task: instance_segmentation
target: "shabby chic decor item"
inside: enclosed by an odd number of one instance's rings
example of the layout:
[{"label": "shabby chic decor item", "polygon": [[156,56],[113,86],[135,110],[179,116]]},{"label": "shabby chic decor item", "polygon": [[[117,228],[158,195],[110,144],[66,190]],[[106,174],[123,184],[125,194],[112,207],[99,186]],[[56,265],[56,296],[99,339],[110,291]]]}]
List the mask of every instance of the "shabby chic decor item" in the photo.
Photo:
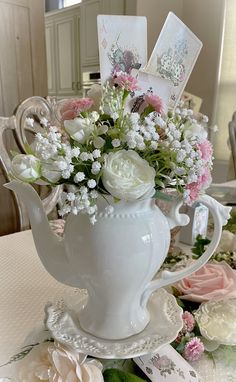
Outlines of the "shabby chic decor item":
[{"label": "shabby chic decor item", "polygon": [[[145,94],[139,113],[125,110],[125,103],[128,96],[135,97],[135,90],[138,86],[136,79],[127,73],[119,73],[99,91],[100,105],[96,112],[93,108],[97,92],[90,94],[92,98],[65,101],[59,111],[61,127],[50,126],[50,122],[44,121],[45,133],[38,133],[27,155],[17,155],[13,158],[11,174],[14,180],[6,186],[16,192],[24,201],[28,209],[36,247],[42,262],[51,275],[63,283],[88,290],[88,302],[79,313],[79,322],[83,330],[99,338],[110,339],[123,339],[142,332],[150,321],[150,314],[147,308],[148,299],[154,290],[177,281],[195,271],[207,261],[218,244],[222,224],[226,223],[230,208],[223,206],[207,195],[200,195],[210,181],[211,156],[212,150],[203,125],[194,119],[187,110],[164,113],[165,108],[160,97],[150,93]],[[207,206],[212,214],[215,224],[213,239],[206,252],[197,262],[182,271],[171,273],[164,271],[158,279],[151,281],[166,257],[170,242],[170,228],[188,224],[187,216],[178,212],[183,202],[190,203],[196,200]],[[63,240],[55,237],[49,226],[39,198],[28,182],[45,182],[52,185],[64,184],[65,188],[60,211],[62,215],[68,214]],[[179,196],[174,200],[169,214],[165,216],[155,204],[155,198],[163,197],[166,187],[177,191]]]}]

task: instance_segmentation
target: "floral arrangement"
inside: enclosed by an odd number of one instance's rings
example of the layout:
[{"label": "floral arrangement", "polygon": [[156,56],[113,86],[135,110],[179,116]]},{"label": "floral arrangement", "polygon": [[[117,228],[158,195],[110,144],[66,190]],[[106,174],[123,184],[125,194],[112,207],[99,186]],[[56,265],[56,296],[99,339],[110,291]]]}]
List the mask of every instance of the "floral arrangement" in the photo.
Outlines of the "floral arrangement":
[{"label": "floral arrangement", "polygon": [[[229,345],[236,346],[236,339],[233,322],[235,322],[236,314],[236,308],[235,304],[236,294],[236,249],[235,228],[236,214],[234,210],[222,234],[220,242],[210,261],[196,272],[172,286],[172,290],[178,302],[183,307],[183,328],[175,340],[172,345],[186,360],[191,362],[199,360],[203,354],[207,354],[211,357],[217,357],[218,352],[225,352],[225,356],[230,349]],[[170,253],[163,266],[163,269],[179,269],[189,261],[193,261],[202,255],[206,246],[210,243],[210,239],[204,238],[199,235],[192,249],[192,257],[181,251],[177,254]]]},{"label": "floral arrangement", "polygon": [[193,115],[192,110],[178,108],[174,111],[168,111],[159,96],[149,92],[142,95],[142,102],[137,113],[129,109],[129,98],[134,98],[138,87],[137,79],[129,74],[122,72],[118,72],[102,88],[97,86],[90,91],[88,98],[73,99],[65,101],[59,111],[61,118],[61,126],[53,126],[44,118],[40,124],[45,128],[45,132],[36,134],[33,145],[25,147],[27,154],[18,154],[12,159],[11,176],[26,182],[55,185],[65,184],[65,191],[62,195],[62,206],[59,212],[62,216],[71,212],[72,214],[85,213],[89,215],[90,221],[94,224],[99,211],[98,204],[99,197],[103,197],[107,201],[106,214],[112,213],[113,209],[110,196],[115,201],[119,200],[132,201],[153,197],[161,197],[168,188],[176,190],[183,198],[186,203],[192,203],[198,196],[211,183],[212,153],[212,146],[208,140],[206,131],[207,117],[203,116],[198,121]]}]

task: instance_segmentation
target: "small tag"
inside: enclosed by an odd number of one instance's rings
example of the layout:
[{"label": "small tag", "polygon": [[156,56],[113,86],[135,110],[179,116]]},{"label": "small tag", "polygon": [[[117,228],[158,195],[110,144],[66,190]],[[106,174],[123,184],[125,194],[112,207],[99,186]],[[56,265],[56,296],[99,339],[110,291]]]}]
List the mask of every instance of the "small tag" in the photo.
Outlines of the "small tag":
[{"label": "small tag", "polygon": [[190,221],[188,225],[181,228],[179,240],[181,242],[189,245],[193,245],[195,242],[198,235],[205,237],[207,232],[208,219],[208,215],[209,213],[208,208],[204,205],[200,203],[197,203],[196,205],[188,207],[187,215],[190,217]]},{"label": "small tag", "polygon": [[199,376],[189,363],[170,345],[166,345],[159,350],[156,354],[142,356],[133,359],[135,363],[139,366],[152,382],[202,382]]}]

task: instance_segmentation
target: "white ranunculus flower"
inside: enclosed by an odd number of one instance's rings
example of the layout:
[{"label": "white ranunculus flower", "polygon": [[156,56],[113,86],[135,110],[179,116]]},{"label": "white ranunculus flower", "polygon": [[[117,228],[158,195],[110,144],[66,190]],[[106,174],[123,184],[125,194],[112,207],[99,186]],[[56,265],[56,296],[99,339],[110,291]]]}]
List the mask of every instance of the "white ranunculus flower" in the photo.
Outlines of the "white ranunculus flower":
[{"label": "white ranunculus flower", "polygon": [[82,144],[86,142],[86,141],[93,131],[94,129],[94,125],[93,121],[89,118],[82,118],[78,117],[72,120],[65,120],[64,122],[64,126],[66,131],[71,137],[73,139],[77,141]]},{"label": "white ranunculus flower", "polygon": [[46,342],[36,346],[30,352],[22,361],[18,361],[15,366],[16,380],[13,379],[14,382],[39,382],[43,381],[48,382],[96,382],[104,382],[102,371],[102,364],[96,360],[86,360],[86,356],[71,349],[70,350],[58,343],[54,343]]},{"label": "white ranunculus flower", "polygon": [[41,177],[41,171],[40,169],[41,165],[39,159],[32,155],[20,154],[18,154],[13,158],[11,168],[12,175],[17,178],[25,182],[33,182]]},{"label": "white ranunculus flower", "polygon": [[121,150],[114,152],[110,152],[105,158],[103,169],[102,180],[105,189],[114,197],[130,201],[153,196],[155,184],[155,170],[149,166],[148,162],[140,157],[138,153],[132,150]]},{"label": "white ranunculus flower", "polygon": [[204,127],[197,123],[192,123],[186,122],[183,132],[184,136],[185,139],[189,139],[192,137],[199,137],[201,141],[207,139],[207,132]]}]

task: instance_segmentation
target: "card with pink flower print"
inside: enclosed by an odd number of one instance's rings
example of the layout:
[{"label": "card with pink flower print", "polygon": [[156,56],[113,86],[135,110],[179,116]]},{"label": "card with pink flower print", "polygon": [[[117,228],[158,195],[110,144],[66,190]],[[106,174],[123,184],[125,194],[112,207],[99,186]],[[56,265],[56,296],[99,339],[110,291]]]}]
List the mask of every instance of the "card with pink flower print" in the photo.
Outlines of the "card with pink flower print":
[{"label": "card with pink flower print", "polygon": [[146,17],[140,16],[102,15],[98,15],[97,20],[100,65],[101,81],[103,83],[116,73],[121,71],[123,72],[130,73],[133,68],[139,69],[145,66],[147,62],[147,22]]},{"label": "card with pink flower print", "polygon": [[170,101],[169,106],[170,108],[174,108],[177,104],[185,87],[202,47],[202,43],[186,25],[173,13],[169,12],[165,22],[149,60],[144,70],[155,75],[157,75],[170,80],[172,84]]},{"label": "card with pink flower print", "polygon": [[167,106],[169,102],[171,88],[171,84],[170,80],[162,78],[140,70],[132,69],[131,75],[137,79],[137,84],[139,89],[134,92],[131,92],[127,102],[126,107],[128,111],[136,112],[140,113],[145,106],[145,97],[149,95],[149,98],[153,97],[154,98],[157,94],[161,103],[158,111],[158,105],[153,105],[155,110],[163,113],[167,113]]},{"label": "card with pink flower print", "polygon": [[170,345],[166,345],[159,350],[156,354],[142,356],[140,357],[134,358],[134,362],[139,366],[152,382],[202,382],[199,376],[189,363]]}]

